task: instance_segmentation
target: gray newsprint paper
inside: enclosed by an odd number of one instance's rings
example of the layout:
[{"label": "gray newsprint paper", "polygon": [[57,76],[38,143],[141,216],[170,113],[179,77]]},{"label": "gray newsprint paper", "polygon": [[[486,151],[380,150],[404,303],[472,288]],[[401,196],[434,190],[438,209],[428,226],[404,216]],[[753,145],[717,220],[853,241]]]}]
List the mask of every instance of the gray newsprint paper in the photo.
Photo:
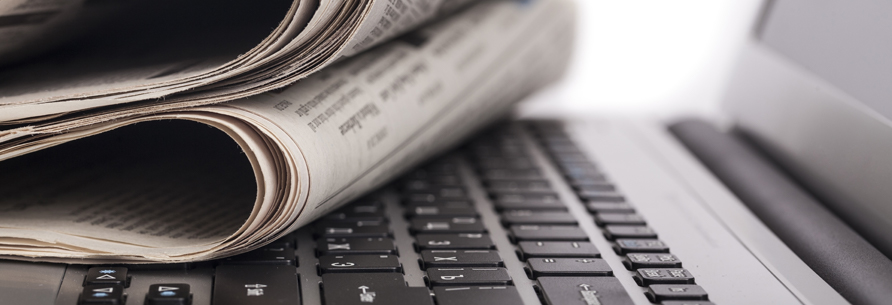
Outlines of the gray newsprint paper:
[{"label": "gray newsprint paper", "polygon": [[[266,1],[164,0],[102,1],[94,0],[10,0],[0,2],[0,66],[0,95],[0,124],[22,123],[84,110],[155,99],[162,101],[180,93],[188,92],[193,95],[191,106],[216,103],[284,87],[342,58],[366,50],[436,17],[445,15],[476,1],[464,0],[273,0]],[[41,52],[49,46],[71,40],[55,51],[51,60],[7,64]]]},{"label": "gray newsprint paper", "polygon": [[[480,3],[407,34],[393,36],[439,10],[462,5],[454,1],[393,1],[368,3],[363,16],[375,16],[379,27],[385,15],[393,32],[358,26],[331,56],[348,56],[296,83],[246,98],[216,104],[201,104],[217,95],[200,90],[158,102],[137,102],[80,114],[80,100],[60,100],[9,105],[21,109],[46,103],[76,103],[72,114],[57,116],[41,113],[32,124],[13,124],[0,131],[0,251],[0,258],[75,263],[143,262],[176,262],[206,260],[244,252],[261,246],[296,229],[393,178],[505,114],[516,100],[560,77],[567,65],[574,36],[574,6],[571,0],[491,1]],[[378,3],[389,5],[403,16],[415,16],[413,21],[397,22],[394,11],[376,12]],[[245,82],[226,82],[213,90],[232,93],[245,88]],[[316,15],[324,14],[326,5],[361,5],[350,1],[320,1]],[[400,12],[397,3],[417,5],[424,2],[433,6],[425,9],[411,6]],[[272,68],[262,71],[274,79],[282,71]],[[247,56],[243,61],[265,62],[264,58]],[[379,45],[376,37],[396,37]],[[362,53],[354,51],[378,45]],[[134,94],[138,91],[102,95]]]}]

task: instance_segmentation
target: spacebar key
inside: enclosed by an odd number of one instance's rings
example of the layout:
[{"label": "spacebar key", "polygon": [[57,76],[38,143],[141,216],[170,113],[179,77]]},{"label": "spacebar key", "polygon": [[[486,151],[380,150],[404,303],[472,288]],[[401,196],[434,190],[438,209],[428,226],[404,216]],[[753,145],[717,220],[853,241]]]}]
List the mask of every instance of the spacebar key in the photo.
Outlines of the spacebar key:
[{"label": "spacebar key", "polygon": [[290,265],[221,265],[216,268],[214,284],[213,299],[213,305],[237,305],[298,304],[299,298],[298,274],[296,268]]}]

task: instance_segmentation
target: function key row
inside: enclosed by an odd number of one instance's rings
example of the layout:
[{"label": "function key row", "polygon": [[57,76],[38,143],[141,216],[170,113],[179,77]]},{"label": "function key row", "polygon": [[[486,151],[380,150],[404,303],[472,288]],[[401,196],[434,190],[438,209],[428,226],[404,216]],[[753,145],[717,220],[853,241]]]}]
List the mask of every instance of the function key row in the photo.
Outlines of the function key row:
[{"label": "function key row", "polygon": [[634,272],[634,279],[641,286],[648,287],[647,296],[652,302],[665,302],[669,304],[674,301],[697,301],[697,304],[711,304],[704,289],[695,284],[694,276],[687,270],[682,268],[682,263],[677,257],[669,253],[669,247],[657,238],[657,233],[649,227],[644,219],[608,179],[600,169],[571,139],[560,122],[543,121],[529,124],[529,129],[549,157],[584,204],[593,217],[597,226],[601,228],[605,237],[613,243],[614,252],[623,257],[625,267]]}]

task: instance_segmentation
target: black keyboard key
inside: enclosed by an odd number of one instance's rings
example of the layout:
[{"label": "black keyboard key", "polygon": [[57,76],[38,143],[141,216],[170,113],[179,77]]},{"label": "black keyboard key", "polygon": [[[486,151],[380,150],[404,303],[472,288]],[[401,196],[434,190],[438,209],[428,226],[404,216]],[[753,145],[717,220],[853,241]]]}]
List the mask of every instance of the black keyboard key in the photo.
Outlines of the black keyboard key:
[{"label": "black keyboard key", "polygon": [[667,253],[628,253],[623,262],[627,269],[632,270],[643,268],[682,268],[682,263],[675,255]]},{"label": "black keyboard key", "polygon": [[492,268],[453,268],[429,268],[426,270],[428,275],[428,281],[431,286],[456,286],[479,285],[493,285],[498,286],[511,284],[512,280],[505,268],[498,267]]},{"label": "black keyboard key", "polygon": [[124,286],[113,284],[93,284],[84,286],[84,288],[78,300],[78,305],[91,305],[95,304],[112,305],[124,304],[126,300],[126,296],[124,293]]},{"label": "black keyboard key", "polygon": [[406,210],[411,210],[417,207],[429,207],[431,206],[451,208],[463,208],[474,207],[471,201],[466,199],[456,199],[452,200],[446,200],[430,202],[418,203],[409,203],[405,205]]},{"label": "black keyboard key", "polygon": [[495,201],[494,203],[495,207],[499,210],[521,210],[519,209],[528,210],[567,210],[567,208],[562,202],[558,201],[522,201],[518,202],[514,201]]},{"label": "black keyboard key", "polygon": [[645,253],[669,253],[669,247],[661,241],[656,239],[617,239],[614,249],[617,253],[622,255],[630,253],[640,252]]},{"label": "black keyboard key", "polygon": [[674,285],[656,284],[648,286],[648,291],[645,293],[652,302],[674,301],[681,300],[708,300],[708,293],[700,285]]},{"label": "black keyboard key", "polygon": [[480,287],[467,286],[463,287],[434,287],[433,290],[437,300],[437,305],[509,305],[524,304],[515,287],[511,286],[486,286]]},{"label": "black keyboard key", "polygon": [[495,246],[488,234],[478,233],[463,233],[461,234],[418,234],[416,237],[416,249],[421,250],[469,250],[478,249],[482,250],[491,249],[495,249]]},{"label": "black keyboard key", "polygon": [[577,222],[575,217],[568,212],[558,211],[523,210],[509,210],[501,213],[501,219],[504,225],[575,225]]},{"label": "black keyboard key", "polygon": [[416,191],[405,194],[404,197],[406,203],[422,202],[432,202],[442,200],[465,199],[466,197],[465,191],[460,187],[437,187],[427,191]]},{"label": "black keyboard key", "polygon": [[615,277],[541,277],[537,279],[539,290],[545,303],[549,305],[582,304],[629,305],[635,304],[621,284]]},{"label": "black keyboard key", "polygon": [[625,198],[622,194],[612,191],[597,191],[585,190],[577,191],[577,194],[582,200],[590,202],[624,202]]},{"label": "black keyboard key", "polygon": [[434,305],[429,290],[425,287],[408,287],[402,274],[396,273],[332,273],[322,275],[322,287],[325,304],[330,305],[340,305],[397,304],[407,304]]},{"label": "black keyboard key", "polygon": [[461,206],[457,205],[447,205],[443,206],[437,205],[415,205],[412,207],[407,208],[407,217],[411,219],[422,218],[433,218],[456,217],[477,217],[477,210],[471,206]]},{"label": "black keyboard key", "polygon": [[189,305],[192,301],[192,295],[190,291],[190,286],[187,284],[176,283],[174,284],[154,284],[149,286],[149,290],[145,298],[145,305]]},{"label": "black keyboard key", "polygon": [[588,240],[587,234],[577,226],[550,226],[528,225],[516,225],[510,227],[511,236],[514,242],[525,241],[584,241]]},{"label": "black keyboard key", "polygon": [[599,176],[576,177],[567,177],[568,182],[573,188],[580,189],[587,186],[596,185],[601,185],[605,183],[610,183],[604,175],[597,175]]},{"label": "black keyboard key", "polygon": [[495,201],[501,203],[508,203],[512,202],[516,203],[527,202],[539,202],[546,203],[557,202],[561,202],[558,196],[554,194],[497,194],[494,198]]},{"label": "black keyboard key", "polygon": [[300,300],[297,269],[293,266],[271,265],[221,265],[216,268],[215,272],[213,294],[213,305],[268,304],[297,304]]},{"label": "black keyboard key", "polygon": [[485,233],[486,230],[481,221],[473,217],[454,217],[450,218],[426,219],[415,219],[411,220],[410,230],[415,233]]},{"label": "black keyboard key", "polygon": [[322,217],[323,220],[332,221],[357,222],[360,221],[383,221],[387,218],[383,207],[380,203],[374,202],[373,203],[355,204],[351,204],[345,207],[332,212]]},{"label": "black keyboard key", "polygon": [[497,251],[493,250],[425,250],[420,253],[423,264],[423,268],[444,267],[497,267],[502,266],[502,260]]},{"label": "black keyboard key", "polygon": [[84,281],[84,285],[92,285],[97,284],[114,285],[129,286],[129,282],[128,269],[125,267],[93,267],[88,270]]},{"label": "black keyboard key", "polygon": [[474,160],[476,167],[482,170],[505,169],[516,169],[521,170],[538,168],[530,159],[521,157],[517,158],[504,158],[482,157]]},{"label": "black keyboard key", "polygon": [[615,225],[644,225],[646,224],[645,220],[641,216],[637,214],[623,213],[600,213],[595,215],[595,221],[598,226]]},{"label": "black keyboard key", "polygon": [[627,203],[621,202],[590,202],[585,205],[590,213],[634,213],[635,209]]},{"label": "black keyboard key", "polygon": [[332,255],[319,257],[318,263],[320,273],[364,273],[387,272],[401,272],[402,268],[397,256],[391,255]]},{"label": "black keyboard key", "polygon": [[589,242],[580,242],[534,241],[524,241],[518,243],[522,256],[525,259],[536,257],[564,257],[595,258],[600,257],[600,253],[596,247]]},{"label": "black keyboard key", "polygon": [[585,185],[581,185],[573,188],[578,192],[607,192],[616,191],[616,187],[610,183],[605,182],[598,184],[594,183]]},{"label": "black keyboard key", "polygon": [[578,152],[553,152],[549,154],[558,162],[565,163],[590,163],[588,158],[585,154]]},{"label": "black keyboard key", "polygon": [[427,189],[432,187],[449,186],[461,186],[461,179],[457,176],[442,176],[426,179],[413,179],[405,180],[403,185],[403,189],[408,190],[414,190],[412,189],[420,190]]},{"label": "black keyboard key", "polygon": [[641,286],[646,286],[656,284],[694,284],[694,277],[690,272],[685,269],[679,268],[669,268],[651,269],[638,269],[637,273],[634,277],[637,283]]},{"label": "black keyboard key", "polygon": [[555,194],[547,181],[493,181],[487,184],[487,190],[491,195],[506,194]]},{"label": "black keyboard key", "polygon": [[337,255],[360,254],[372,254],[383,255],[396,254],[397,249],[393,242],[390,238],[372,237],[367,238],[326,238],[317,240],[317,255]]},{"label": "black keyboard key", "polygon": [[604,228],[604,235],[608,240],[623,239],[653,239],[657,238],[657,233],[649,227],[645,226],[610,225],[609,225]]},{"label": "black keyboard key", "polygon": [[222,264],[256,264],[289,265],[296,265],[297,259],[295,255],[294,248],[290,247],[291,243],[274,243],[267,246],[239,255],[227,258],[219,261]]},{"label": "black keyboard key", "polygon": [[423,190],[414,190],[406,191],[405,194],[406,197],[410,197],[416,195],[431,195],[440,198],[462,198],[466,197],[466,192],[462,187],[456,186],[431,186]]},{"label": "black keyboard key", "polygon": [[536,278],[546,276],[609,276],[613,275],[612,269],[603,259],[583,258],[532,258],[527,261],[529,265],[528,271],[532,278]]},{"label": "black keyboard key", "polygon": [[314,232],[317,238],[320,237],[387,237],[391,235],[390,229],[387,223],[382,221],[368,221],[346,222],[333,222],[328,221],[324,222],[320,222],[315,224]]},{"label": "black keyboard key", "polygon": [[536,169],[517,170],[507,169],[498,169],[496,170],[486,170],[481,173],[482,179],[486,181],[540,181],[546,178]]}]

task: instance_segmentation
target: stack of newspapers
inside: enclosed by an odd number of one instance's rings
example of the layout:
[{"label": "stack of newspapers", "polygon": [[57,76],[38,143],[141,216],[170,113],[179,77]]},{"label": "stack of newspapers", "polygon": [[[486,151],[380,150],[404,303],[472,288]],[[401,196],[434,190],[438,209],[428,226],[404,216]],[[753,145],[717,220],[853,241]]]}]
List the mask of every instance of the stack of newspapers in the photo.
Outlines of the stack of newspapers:
[{"label": "stack of newspapers", "polygon": [[457,144],[467,135],[508,113],[515,101],[560,77],[566,68],[574,36],[574,6],[571,0],[481,1],[455,0],[150,0],[111,1],[93,0],[3,0],[0,4],[0,258],[71,263],[145,263],[207,260],[249,251],[270,242],[385,183],[433,155]]}]

